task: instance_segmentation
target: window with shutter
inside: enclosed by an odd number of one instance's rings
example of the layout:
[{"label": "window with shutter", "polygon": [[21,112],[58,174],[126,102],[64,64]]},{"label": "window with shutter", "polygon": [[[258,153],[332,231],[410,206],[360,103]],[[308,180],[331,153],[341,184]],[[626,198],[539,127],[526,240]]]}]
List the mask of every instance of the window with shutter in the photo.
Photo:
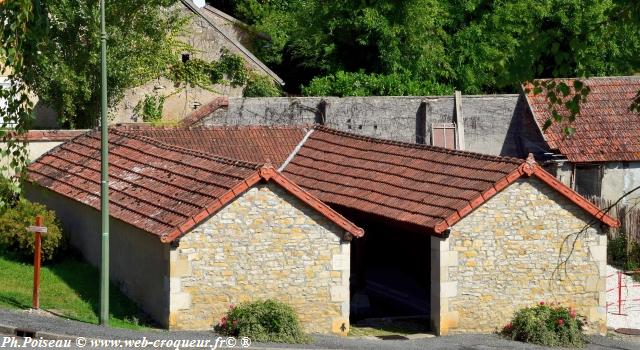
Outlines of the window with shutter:
[{"label": "window with shutter", "polygon": [[431,145],[446,148],[452,149],[456,149],[456,127],[455,123],[432,123],[431,138]]}]

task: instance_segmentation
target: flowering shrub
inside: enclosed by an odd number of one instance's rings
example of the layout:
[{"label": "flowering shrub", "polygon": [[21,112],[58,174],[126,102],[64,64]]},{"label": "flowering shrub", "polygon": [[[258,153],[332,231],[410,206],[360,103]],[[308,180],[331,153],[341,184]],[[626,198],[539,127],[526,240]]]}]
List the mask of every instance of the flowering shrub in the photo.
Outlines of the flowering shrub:
[{"label": "flowering shrub", "polygon": [[501,334],[513,340],[520,341],[548,346],[581,347],[585,346],[586,338],[583,332],[584,318],[571,309],[560,305],[548,305],[543,301],[536,306],[524,308],[516,312],[511,322],[503,327]]},{"label": "flowering shrub", "polygon": [[243,337],[248,337],[254,342],[309,343],[309,337],[302,332],[297,315],[291,307],[283,303],[273,300],[265,300],[247,303],[243,303],[237,306],[231,305],[229,310],[216,327],[216,331],[228,336]]}]

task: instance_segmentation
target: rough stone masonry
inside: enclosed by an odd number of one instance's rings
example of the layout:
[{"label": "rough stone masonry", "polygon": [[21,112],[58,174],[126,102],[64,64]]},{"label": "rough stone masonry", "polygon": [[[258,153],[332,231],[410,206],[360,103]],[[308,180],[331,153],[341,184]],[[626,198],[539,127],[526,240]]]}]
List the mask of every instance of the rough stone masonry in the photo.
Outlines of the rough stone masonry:
[{"label": "rough stone masonry", "polygon": [[343,235],[339,227],[311,208],[276,185],[264,184],[249,190],[181,239],[178,247],[170,251],[170,310],[169,327],[175,329],[209,329],[218,323],[232,305],[245,301],[272,298],[285,302],[295,308],[306,332],[347,334],[349,326],[350,243],[341,239]]},{"label": "rough stone masonry", "polygon": [[[434,318],[442,334],[465,332],[492,332],[509,322],[514,312],[523,307],[533,306],[542,301],[547,303],[556,302],[575,308],[578,313],[587,317],[590,333],[606,334],[606,297],[605,289],[607,236],[601,232],[600,223],[594,224],[592,217],[555,190],[535,178],[520,179],[453,226],[448,240],[432,237],[432,254],[438,257],[432,277],[432,285],[438,285],[436,294],[432,294],[432,306],[437,314]],[[564,242],[566,236],[583,231],[567,264],[556,269],[561,258],[565,258],[573,243],[575,236]]]}]

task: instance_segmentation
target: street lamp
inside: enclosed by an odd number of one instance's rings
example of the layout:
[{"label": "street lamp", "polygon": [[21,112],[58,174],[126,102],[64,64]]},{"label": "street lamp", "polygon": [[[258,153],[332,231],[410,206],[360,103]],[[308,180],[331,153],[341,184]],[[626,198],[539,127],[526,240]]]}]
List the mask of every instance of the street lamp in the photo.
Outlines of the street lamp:
[{"label": "street lamp", "polygon": [[108,172],[108,135],[107,112],[107,73],[106,50],[106,42],[107,36],[105,26],[105,0],[100,0],[101,54],[101,114],[100,118],[101,138],[101,224],[102,228],[101,243],[101,265],[100,288],[100,315],[99,320],[101,325],[108,326],[109,318],[109,195]]}]

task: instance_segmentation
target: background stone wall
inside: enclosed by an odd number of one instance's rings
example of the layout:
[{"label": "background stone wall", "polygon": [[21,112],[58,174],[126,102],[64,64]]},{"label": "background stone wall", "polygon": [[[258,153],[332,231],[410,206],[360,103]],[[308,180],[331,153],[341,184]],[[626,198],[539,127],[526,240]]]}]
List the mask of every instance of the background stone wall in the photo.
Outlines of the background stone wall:
[{"label": "background stone wall", "polygon": [[337,333],[348,332],[349,305],[350,243],[341,243],[342,232],[339,227],[275,184],[262,184],[249,190],[181,239],[178,247],[170,252],[171,269],[170,273],[171,299],[170,327],[177,329],[211,329],[229,309],[229,305],[252,300],[272,298],[288,303],[296,310],[307,332],[327,333],[333,330]]},{"label": "background stone wall", "polygon": [[[450,96],[372,97],[293,97],[271,98],[230,98],[228,108],[219,109],[203,119],[202,124],[207,126],[220,125],[282,125],[322,123],[336,129],[368,136],[408,142],[431,143],[431,129],[433,123],[457,122],[454,97]],[[521,117],[524,101],[517,95],[475,95],[462,97],[461,102],[465,133],[465,146],[466,150],[489,154],[522,157],[519,137]]]},{"label": "background stone wall", "polygon": [[[579,231],[593,220],[591,216],[547,185],[534,178],[519,180],[498,194],[454,226],[448,239],[448,257],[440,259],[446,277],[440,282],[448,297],[439,313],[455,319],[451,332],[490,332],[507,324],[515,311],[523,307],[536,305],[541,301],[556,302],[575,307],[579,313],[588,317],[591,332],[606,332],[605,288],[606,264],[606,235],[601,235],[599,222],[585,231],[576,242],[574,251],[567,265],[553,275],[558,262],[560,249],[566,236]],[[564,244],[563,257],[570,248]]]}]

